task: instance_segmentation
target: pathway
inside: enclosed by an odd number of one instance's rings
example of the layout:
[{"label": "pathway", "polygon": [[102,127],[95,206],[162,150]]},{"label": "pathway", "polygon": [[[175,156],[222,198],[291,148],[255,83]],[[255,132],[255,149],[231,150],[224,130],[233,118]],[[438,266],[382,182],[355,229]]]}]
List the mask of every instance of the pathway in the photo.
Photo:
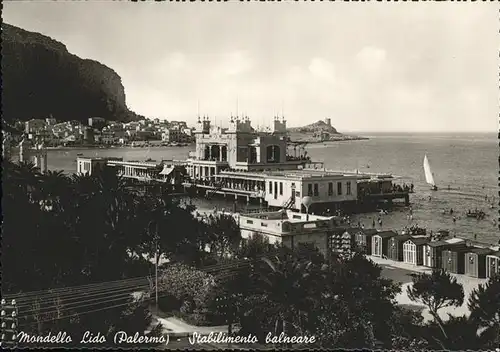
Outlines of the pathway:
[{"label": "pathway", "polygon": [[[441,309],[439,312],[440,317],[445,321],[449,318],[448,314],[455,316],[469,315],[470,311],[467,306],[468,300],[473,290],[478,287],[479,284],[483,284],[487,282],[487,279],[480,279],[458,274],[450,274],[456,278],[458,283],[462,284],[464,291],[464,303],[459,307],[449,307]],[[368,257],[371,261],[382,266],[386,270],[400,270],[422,273],[429,273],[433,272],[430,268],[403,263],[377,257],[369,256]],[[402,292],[396,296],[396,300],[399,304],[404,305],[423,306],[423,305],[410,300],[407,294],[407,288],[412,284],[411,277],[407,275],[408,279],[407,282],[402,281]],[[425,308],[422,312],[425,321],[431,320],[432,318],[427,308]]]}]

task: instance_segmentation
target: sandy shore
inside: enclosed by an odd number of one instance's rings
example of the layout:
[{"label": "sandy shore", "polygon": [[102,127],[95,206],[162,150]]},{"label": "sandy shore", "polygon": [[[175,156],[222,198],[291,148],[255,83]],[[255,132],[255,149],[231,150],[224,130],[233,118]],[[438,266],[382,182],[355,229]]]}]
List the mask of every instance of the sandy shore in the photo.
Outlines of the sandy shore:
[{"label": "sandy shore", "polygon": [[[430,273],[432,269],[425,267],[412,265],[400,262],[396,262],[389,260],[371,256],[368,256],[369,259],[380,265],[384,268],[383,275],[387,277],[387,270],[396,272],[401,271],[403,274],[399,277],[407,277],[407,280],[392,280],[399,281],[402,285],[402,291],[396,298],[397,302],[402,305],[411,305],[424,307],[423,305],[410,300],[407,294],[407,289],[412,283],[411,277],[406,273],[411,272]],[[485,279],[480,279],[458,274],[450,274],[456,278],[458,283],[462,284],[464,291],[464,303],[459,307],[449,307],[441,309],[439,312],[440,317],[444,320],[448,319],[449,315],[456,316],[469,315],[470,312],[467,306],[468,300],[473,290],[477,288],[480,284],[484,284],[489,280]],[[427,321],[432,319],[432,318],[427,308],[422,311],[423,318]]]}]

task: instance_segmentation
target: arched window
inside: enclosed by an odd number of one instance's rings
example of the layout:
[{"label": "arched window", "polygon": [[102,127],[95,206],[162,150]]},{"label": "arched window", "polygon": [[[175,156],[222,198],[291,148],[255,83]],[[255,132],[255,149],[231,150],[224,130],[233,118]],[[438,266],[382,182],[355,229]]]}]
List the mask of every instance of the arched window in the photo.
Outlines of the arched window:
[{"label": "arched window", "polygon": [[220,160],[220,146],[218,145],[212,145],[211,148],[211,159],[216,160]]},{"label": "arched window", "polygon": [[266,162],[269,163],[279,163],[280,161],[280,147],[276,145],[271,145],[266,148]]}]

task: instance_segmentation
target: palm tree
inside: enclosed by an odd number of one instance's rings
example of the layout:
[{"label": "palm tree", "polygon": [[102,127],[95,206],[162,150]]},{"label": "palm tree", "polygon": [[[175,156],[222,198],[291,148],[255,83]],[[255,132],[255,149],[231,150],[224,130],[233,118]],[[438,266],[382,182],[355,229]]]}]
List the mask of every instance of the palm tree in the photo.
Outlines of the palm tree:
[{"label": "palm tree", "polygon": [[215,252],[220,259],[222,259],[227,256],[230,252],[235,252],[239,246],[241,239],[241,233],[239,226],[231,215],[223,214],[209,217],[206,229],[207,231],[207,239],[210,246],[210,251]]},{"label": "palm tree", "polygon": [[70,179],[66,177],[62,171],[53,171],[49,170],[46,174],[41,175],[41,182],[42,202],[45,210],[55,210],[55,208],[62,210],[65,205],[69,202],[71,202],[71,198],[68,198],[69,194],[67,190],[70,183]]},{"label": "palm tree", "polygon": [[268,312],[274,321],[275,331],[276,336],[281,330],[286,336],[289,331],[288,325],[291,323],[296,328],[300,328],[292,322],[293,316],[296,312],[296,308],[300,306],[300,301],[306,298],[306,290],[304,285],[309,275],[309,270],[312,263],[307,260],[301,260],[293,257],[283,258],[279,256],[275,256],[272,261],[268,258],[261,258],[265,265],[259,276],[259,281],[264,285],[260,288],[265,295],[267,300],[271,303],[274,308],[271,312]]},{"label": "palm tree", "polygon": [[11,185],[20,190],[20,196],[24,195],[28,197],[31,202],[35,202],[39,201],[40,194],[38,193],[41,180],[41,175],[38,169],[33,163],[29,162],[21,162],[17,164],[8,162],[5,163],[4,178],[10,178],[12,182]]}]

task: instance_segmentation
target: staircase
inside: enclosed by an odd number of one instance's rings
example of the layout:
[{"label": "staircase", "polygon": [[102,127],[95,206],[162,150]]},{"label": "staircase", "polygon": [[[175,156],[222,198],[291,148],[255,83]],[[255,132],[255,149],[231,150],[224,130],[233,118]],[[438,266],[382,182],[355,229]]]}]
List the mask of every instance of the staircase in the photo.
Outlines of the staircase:
[{"label": "staircase", "polygon": [[285,209],[292,209],[292,207],[295,203],[295,201],[294,197],[290,197],[283,205],[282,208]]},{"label": "staircase", "polygon": [[225,186],[225,182],[223,181],[222,181],[218,184],[217,184],[215,188],[208,191],[207,190],[206,197],[208,199],[209,199],[219,191]]}]

